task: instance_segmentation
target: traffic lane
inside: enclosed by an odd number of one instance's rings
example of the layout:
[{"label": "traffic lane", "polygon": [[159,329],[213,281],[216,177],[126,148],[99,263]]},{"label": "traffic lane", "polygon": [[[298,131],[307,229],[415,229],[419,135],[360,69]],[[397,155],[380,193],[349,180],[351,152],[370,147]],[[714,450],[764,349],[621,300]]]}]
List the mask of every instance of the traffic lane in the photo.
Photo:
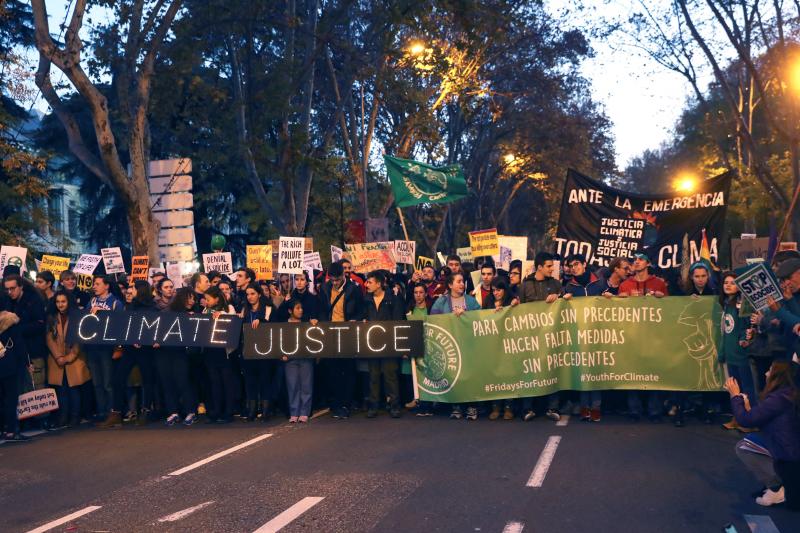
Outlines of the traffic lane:
[{"label": "traffic lane", "polygon": [[[197,424],[191,427],[152,424],[143,427],[102,430],[87,427],[43,434],[26,443],[0,445],[0,474],[3,480],[3,489],[0,493],[0,505],[3,509],[4,524],[12,530],[30,528],[31,524],[45,522],[55,517],[64,515],[95,501],[120,488],[162,475],[237,442],[246,440],[256,435],[274,430],[277,426],[268,424],[231,424],[224,426]],[[24,502],[38,502],[29,506]]]}]

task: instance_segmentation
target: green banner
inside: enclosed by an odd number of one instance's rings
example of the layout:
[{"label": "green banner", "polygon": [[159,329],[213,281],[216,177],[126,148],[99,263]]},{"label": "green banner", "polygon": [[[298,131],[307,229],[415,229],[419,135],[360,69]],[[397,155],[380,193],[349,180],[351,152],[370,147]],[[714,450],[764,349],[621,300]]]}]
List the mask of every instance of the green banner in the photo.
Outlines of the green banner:
[{"label": "green banner", "polygon": [[461,166],[457,164],[435,167],[416,161],[384,156],[387,172],[395,198],[395,202],[398,207],[407,207],[425,203],[446,203],[455,201],[467,196],[468,192],[466,183]]},{"label": "green banner", "polygon": [[425,356],[416,360],[416,383],[421,400],[456,403],[543,395],[562,390],[597,390],[620,389],[701,391],[722,390],[722,371],[716,360],[720,310],[716,297],[669,297],[658,299],[648,296],[627,298],[582,297],[553,303],[535,302],[495,311],[473,311],[458,317],[452,314],[429,316],[425,325]]}]

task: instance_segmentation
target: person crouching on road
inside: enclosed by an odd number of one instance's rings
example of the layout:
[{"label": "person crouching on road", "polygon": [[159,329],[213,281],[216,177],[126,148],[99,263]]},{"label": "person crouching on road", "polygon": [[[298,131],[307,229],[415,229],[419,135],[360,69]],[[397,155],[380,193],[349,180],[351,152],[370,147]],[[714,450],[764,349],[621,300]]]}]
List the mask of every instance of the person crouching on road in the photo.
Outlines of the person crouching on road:
[{"label": "person crouching on road", "polygon": [[[289,401],[290,423],[307,423],[311,414],[313,389],[314,360],[309,358],[298,358],[290,360],[284,355],[286,384]],[[289,315],[288,322],[293,323],[303,322],[304,309],[301,300],[290,300],[286,305]]]},{"label": "person crouching on road", "polygon": [[[466,293],[466,287],[464,275],[460,272],[451,272],[446,279],[447,293],[439,297],[431,309],[431,314],[443,314],[452,313],[459,317],[465,312],[482,309],[475,298]],[[478,416],[476,405],[469,404],[466,410],[466,420],[477,420]],[[450,418],[455,419],[461,419],[463,416],[460,404],[453,404]]]},{"label": "person crouching on road", "polygon": [[742,392],[736,378],[728,378],[725,387],[731,396],[731,406],[736,420],[743,426],[760,428],[762,432],[747,438],[762,445],[771,456],[750,452],[743,448],[745,440],[739,441],[735,449],[738,457],[764,486],[756,500],[759,505],[769,506],[785,502],[787,508],[800,512],[800,389],[796,386],[797,368],[792,362],[775,360],[766,374],[767,380],[758,405],[751,405],[750,399]]}]

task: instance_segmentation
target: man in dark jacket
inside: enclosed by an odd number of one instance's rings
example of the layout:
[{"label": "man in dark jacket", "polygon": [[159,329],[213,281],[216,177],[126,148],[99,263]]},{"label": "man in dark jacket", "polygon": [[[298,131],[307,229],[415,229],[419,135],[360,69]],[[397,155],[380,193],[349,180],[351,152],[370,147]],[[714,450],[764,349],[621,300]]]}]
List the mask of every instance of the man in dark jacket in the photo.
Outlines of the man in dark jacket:
[{"label": "man in dark jacket", "polygon": [[[329,280],[320,286],[319,295],[319,317],[321,321],[340,322],[364,320],[364,301],[363,294],[359,286],[345,276],[344,269],[341,262],[336,262],[331,265],[328,272]],[[352,398],[356,380],[356,360],[349,358],[323,359],[332,401],[331,408],[333,418],[342,419],[349,419],[349,409]]]},{"label": "man in dark jacket", "polygon": [[19,376],[23,372],[27,362],[25,342],[19,325],[19,318],[13,313],[6,311],[0,311],[0,439],[13,442],[29,440],[20,434],[16,411],[19,392]]},{"label": "man in dark jacket", "polygon": [[8,298],[5,303],[5,311],[9,311],[20,317],[18,327],[24,339],[27,351],[27,355],[33,368],[33,378],[35,389],[41,388],[45,381],[45,362],[47,355],[47,350],[45,342],[46,320],[45,303],[36,290],[29,285],[24,283],[20,275],[12,274],[3,279],[4,288]]},{"label": "man in dark jacket", "polygon": [[[369,360],[370,388],[369,406],[367,417],[372,418],[376,417],[380,399],[381,381],[381,374],[383,377],[384,390],[390,404],[390,415],[394,418],[399,418],[401,413],[399,406],[398,358],[382,358]],[[367,277],[365,285],[367,290],[365,319],[369,321],[388,321],[405,320],[405,311],[402,298],[396,296],[392,290],[386,291],[386,277],[380,272],[370,272]]]}]

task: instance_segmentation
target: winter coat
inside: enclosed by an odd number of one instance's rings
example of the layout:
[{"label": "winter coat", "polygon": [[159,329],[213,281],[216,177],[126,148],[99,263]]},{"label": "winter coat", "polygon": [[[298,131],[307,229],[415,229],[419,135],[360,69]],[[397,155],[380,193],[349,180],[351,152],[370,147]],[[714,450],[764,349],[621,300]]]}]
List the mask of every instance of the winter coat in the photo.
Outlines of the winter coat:
[{"label": "winter coat", "polygon": [[[68,386],[73,387],[84,384],[91,379],[90,373],[83,354],[78,344],[67,345],[66,338],[69,318],[62,323],[57,315],[52,322],[46,336],[46,341],[49,353],[47,368],[47,377],[49,385],[62,386],[65,371],[66,373]],[[62,367],[59,366],[56,360],[57,356],[66,356],[67,363]]]},{"label": "winter coat", "polygon": [[758,427],[765,438],[766,447],[775,460],[790,461],[800,461],[800,417],[796,410],[791,397],[791,388],[786,387],[772,391],[768,394],[747,412],[741,395],[731,398],[731,406],[735,419],[742,427]]},{"label": "winter coat", "polygon": [[718,350],[718,359],[720,363],[726,363],[737,366],[746,366],[748,363],[748,356],[747,349],[738,344],[746,339],[746,333],[749,326],[749,318],[739,316],[739,310],[740,304],[737,302],[729,302],[724,305],[720,325],[722,333]]},{"label": "winter coat", "polygon": [[[453,312],[451,295],[448,293],[438,298],[431,309],[430,313],[431,315],[438,314],[447,314]],[[481,308],[476,299],[468,294],[464,295],[467,311],[480,310]]]},{"label": "winter coat", "polygon": [[[347,279],[341,289],[344,293],[339,300],[343,300],[344,317],[346,321],[355,320],[362,320],[365,314],[363,293],[359,285]],[[332,295],[332,281],[328,281],[319,287],[319,320],[324,321],[332,321],[332,313],[333,311],[331,293]]]},{"label": "winter coat", "polygon": [[531,274],[523,281],[519,293],[520,303],[524,303],[536,301],[545,301],[550,294],[560,295],[562,291],[562,286],[560,282],[553,278],[547,278],[543,280],[536,280],[535,274]]},{"label": "winter coat", "polygon": [[22,330],[19,325],[19,318],[13,313],[5,311],[0,311],[0,377],[18,376],[21,370],[27,362],[27,350]]}]

